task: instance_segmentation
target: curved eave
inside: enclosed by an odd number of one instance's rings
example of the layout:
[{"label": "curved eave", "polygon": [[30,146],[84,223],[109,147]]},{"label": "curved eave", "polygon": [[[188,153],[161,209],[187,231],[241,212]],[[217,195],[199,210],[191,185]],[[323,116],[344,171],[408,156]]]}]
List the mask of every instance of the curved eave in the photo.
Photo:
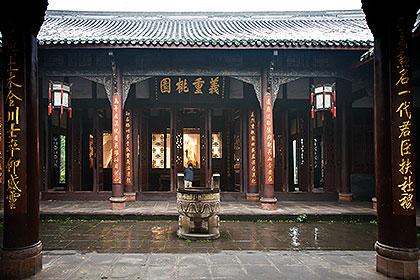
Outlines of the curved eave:
[{"label": "curved eave", "polygon": [[233,49],[320,49],[333,50],[337,49],[344,50],[366,50],[373,47],[373,41],[336,40],[330,41],[298,40],[265,40],[237,41],[186,41],[166,41],[134,40],[107,40],[103,41],[97,40],[82,40],[78,41],[62,40],[61,41],[39,40],[39,48],[44,49],[59,49],[80,48],[89,49],[128,48],[141,49],[145,48],[150,49]]}]

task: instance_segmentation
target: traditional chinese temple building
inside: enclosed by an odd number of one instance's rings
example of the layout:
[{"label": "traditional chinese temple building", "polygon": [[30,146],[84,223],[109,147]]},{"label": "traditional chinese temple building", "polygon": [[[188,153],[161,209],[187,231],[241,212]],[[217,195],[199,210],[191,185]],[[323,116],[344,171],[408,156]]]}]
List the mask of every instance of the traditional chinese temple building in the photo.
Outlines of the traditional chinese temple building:
[{"label": "traditional chinese temple building", "polygon": [[[373,38],[361,11],[240,13],[138,13],[48,11],[38,36],[39,66],[40,151],[42,170],[42,199],[108,200],[117,184],[120,197],[125,193],[129,199],[175,199],[176,177],[191,162],[195,170],[195,185],[208,186],[212,174],[220,173],[222,198],[257,200],[266,196],[283,200],[315,199],[320,200],[370,200],[374,195],[373,167],[373,73],[371,65]],[[60,83],[71,86],[70,93],[61,98]],[[319,91],[321,85],[331,88],[331,95]]]},{"label": "traditional chinese temple building", "polygon": [[[203,186],[210,183],[211,174],[220,173],[222,199],[258,199],[267,196],[271,202],[276,200],[317,199],[351,199],[352,191],[355,199],[370,200],[374,195],[373,172],[373,112],[372,108],[373,80],[372,67],[359,62],[360,57],[373,46],[373,39],[362,11],[242,13],[128,13],[48,11],[39,34],[40,149],[42,172],[42,199],[108,199],[116,184],[120,198],[124,194],[133,199],[160,199],[175,198],[177,173],[191,162],[196,172],[194,184]],[[63,98],[51,88],[54,81],[71,85],[71,94]],[[331,84],[332,95],[315,94],[313,87]]]},{"label": "traditional chinese temple building", "polygon": [[334,200],[369,199],[377,193],[378,240],[375,245],[377,271],[392,277],[417,279],[419,254],[416,232],[416,199],[415,174],[418,169],[415,138],[420,136],[417,92],[420,88],[419,32],[420,28],[419,2],[409,0],[393,1],[363,0],[363,11],[232,13],[129,13],[46,11],[47,0],[13,1],[8,9],[0,9],[0,29],[2,33],[2,84],[1,121],[0,185],[4,192],[4,238],[0,258],[0,276],[21,278],[35,274],[42,268],[42,244],[39,237],[39,193],[46,199],[110,200],[112,209],[124,209],[127,200],[174,199],[177,186],[177,176],[189,162],[195,167],[194,186],[211,187],[213,174],[220,174],[222,200],[243,199],[260,202],[263,209],[275,209],[278,200]]},{"label": "traditional chinese temple building", "polygon": [[[362,11],[235,13],[132,13],[48,11],[38,36],[39,64],[40,151],[42,170],[42,199],[108,199],[113,193],[129,199],[174,199],[178,174],[191,162],[195,170],[195,185],[210,185],[212,173],[220,173],[222,199],[240,199],[257,200],[267,197],[271,208],[277,199],[286,200],[314,199],[319,200],[370,200],[374,195],[373,164],[373,70],[371,65],[373,40]],[[60,84],[67,88],[63,97]]]},{"label": "traditional chinese temple building", "polygon": [[[220,173],[222,198],[259,200],[259,196],[281,199],[331,199],[350,199],[352,190],[356,199],[371,199],[374,195],[373,172],[373,113],[372,108],[373,78],[372,67],[358,63],[361,56],[373,46],[373,39],[362,11],[239,13],[127,13],[49,11],[38,35],[39,57],[40,123],[42,128],[40,138],[42,169],[42,199],[108,199],[111,195],[112,185],[120,185],[120,194],[137,195],[137,199],[170,199],[175,197],[177,173],[191,162],[196,172],[195,185],[210,184],[211,173]],[[49,90],[52,82],[71,84],[71,95],[62,102]],[[312,87],[329,84],[331,93],[316,95]]]}]

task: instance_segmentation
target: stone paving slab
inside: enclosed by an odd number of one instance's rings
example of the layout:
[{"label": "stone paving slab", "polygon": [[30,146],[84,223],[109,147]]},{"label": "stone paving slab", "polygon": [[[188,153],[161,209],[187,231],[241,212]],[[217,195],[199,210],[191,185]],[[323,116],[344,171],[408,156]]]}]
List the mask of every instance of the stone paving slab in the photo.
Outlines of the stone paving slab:
[{"label": "stone paving slab", "polygon": [[146,253],[130,254],[96,253],[89,253],[83,254],[76,251],[43,251],[43,270],[37,275],[29,279],[159,279],[274,279],[389,279],[375,271],[375,252],[371,251],[270,251],[266,252],[256,251],[223,251],[219,253],[173,254]]},{"label": "stone paving slab", "polygon": [[[281,201],[277,203],[277,209],[273,211],[262,210],[259,203],[253,202],[225,202],[221,201],[220,216],[261,216],[298,215],[302,214],[313,215],[365,215],[374,216],[376,213],[369,202],[353,202],[349,203],[337,202],[288,201]],[[128,202],[125,210],[111,210],[110,205],[108,201],[41,201],[40,207],[41,215],[108,215],[125,216],[129,215],[134,216],[147,216],[151,217],[164,216],[178,216],[176,202],[172,201],[144,201]]]},{"label": "stone paving slab", "polygon": [[[305,214],[309,216],[313,216],[317,219],[323,216],[365,216],[369,219],[376,215],[376,211],[372,209],[372,203],[368,202],[358,202],[304,201],[279,201],[277,204],[277,209],[273,211],[262,210],[259,203],[255,202],[239,201],[222,201],[220,213],[221,218],[233,219],[238,218],[250,219],[248,217],[254,217],[254,219],[283,217],[294,216]],[[125,210],[111,210],[110,205],[108,201],[41,201],[40,206],[41,217],[47,218],[51,216],[58,216],[89,217],[102,216],[102,218],[109,218],[125,216],[128,218],[167,219],[175,219],[178,215],[175,201],[142,201],[128,202]],[[417,225],[420,226],[420,209],[417,209]],[[3,218],[3,212],[2,205],[0,202],[0,218]]]}]

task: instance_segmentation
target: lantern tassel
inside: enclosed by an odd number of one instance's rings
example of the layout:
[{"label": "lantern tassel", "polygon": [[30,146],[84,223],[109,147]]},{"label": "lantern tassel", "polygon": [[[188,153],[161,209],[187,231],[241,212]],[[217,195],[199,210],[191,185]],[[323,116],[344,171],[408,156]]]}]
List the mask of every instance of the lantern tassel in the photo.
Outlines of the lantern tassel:
[{"label": "lantern tassel", "polygon": [[314,108],[312,105],[311,112],[312,119],[314,119]]},{"label": "lantern tassel", "polygon": [[69,117],[71,120],[72,116],[72,108],[69,108]]},{"label": "lantern tassel", "polygon": [[49,103],[48,108],[48,115],[51,115],[52,111],[52,105],[53,104]]}]

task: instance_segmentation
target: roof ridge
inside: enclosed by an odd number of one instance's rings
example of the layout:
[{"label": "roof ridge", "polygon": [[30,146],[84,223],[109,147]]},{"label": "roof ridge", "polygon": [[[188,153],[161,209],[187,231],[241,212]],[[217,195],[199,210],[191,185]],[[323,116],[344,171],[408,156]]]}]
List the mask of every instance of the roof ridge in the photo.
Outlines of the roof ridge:
[{"label": "roof ridge", "polygon": [[70,16],[110,16],[119,17],[130,16],[153,17],[178,17],[182,18],[189,17],[204,17],[208,18],[219,17],[246,17],[244,18],[282,16],[287,18],[290,17],[294,17],[298,18],[303,17],[307,18],[310,17],[329,17],[334,18],[359,17],[364,18],[365,16],[361,9],[355,10],[336,10],[314,11],[260,11],[238,12],[156,12],[122,11],[82,11],[60,10],[47,10],[47,16],[61,16],[65,15]]}]

